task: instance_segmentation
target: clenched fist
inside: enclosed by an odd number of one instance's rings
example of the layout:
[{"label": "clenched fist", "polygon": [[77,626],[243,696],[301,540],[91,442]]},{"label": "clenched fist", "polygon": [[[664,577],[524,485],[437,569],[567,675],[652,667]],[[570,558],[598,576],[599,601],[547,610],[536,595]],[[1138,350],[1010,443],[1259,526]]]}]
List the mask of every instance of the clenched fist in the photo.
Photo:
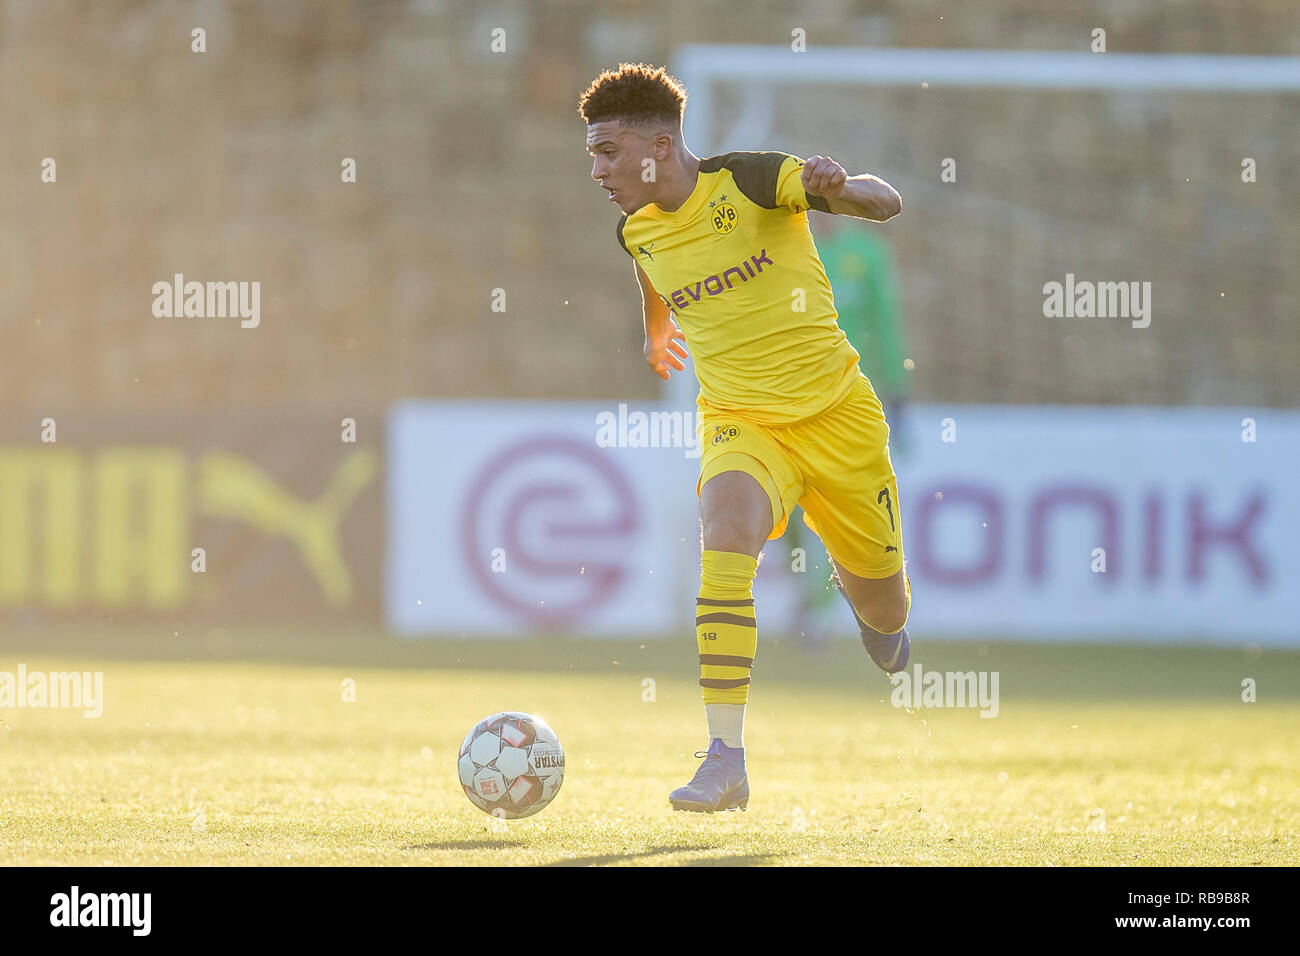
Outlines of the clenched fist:
[{"label": "clenched fist", "polygon": [[842,194],[848,177],[845,169],[829,157],[812,156],[802,166],[802,184],[806,194],[827,199],[838,199]]}]

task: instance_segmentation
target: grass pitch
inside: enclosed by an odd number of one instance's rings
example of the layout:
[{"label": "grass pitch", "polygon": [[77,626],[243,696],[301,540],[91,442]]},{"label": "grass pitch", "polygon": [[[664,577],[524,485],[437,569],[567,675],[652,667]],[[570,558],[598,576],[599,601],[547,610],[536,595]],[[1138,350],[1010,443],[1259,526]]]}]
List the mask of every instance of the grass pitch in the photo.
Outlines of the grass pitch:
[{"label": "grass pitch", "polygon": [[[912,659],[928,670],[999,671],[1000,714],[989,720],[973,709],[902,709],[891,706],[889,681],[850,643],[816,655],[766,637],[760,645],[746,731],[752,796],[749,811],[710,815],[673,813],[666,793],[689,779],[706,742],[691,641],[604,644],[557,641],[403,646],[380,635],[222,637],[221,653],[256,660],[216,660],[206,639],[177,638],[170,660],[135,660],[121,635],[96,636],[56,657],[0,650],[0,670],[103,670],[105,709],[99,720],[62,710],[0,709],[0,860],[8,864],[221,865],[815,865],[819,864],[1294,865],[1300,858],[1300,654],[1212,650],[917,643]],[[536,712],[557,731],[569,757],[564,785],[553,805],[527,821],[496,821],[470,805],[456,782],[456,748],[477,719],[505,708]],[[1258,680],[1257,703],[1241,701],[1244,677]],[[356,703],[343,702],[343,680],[355,680]],[[315,663],[278,662],[280,654],[315,657]]]}]

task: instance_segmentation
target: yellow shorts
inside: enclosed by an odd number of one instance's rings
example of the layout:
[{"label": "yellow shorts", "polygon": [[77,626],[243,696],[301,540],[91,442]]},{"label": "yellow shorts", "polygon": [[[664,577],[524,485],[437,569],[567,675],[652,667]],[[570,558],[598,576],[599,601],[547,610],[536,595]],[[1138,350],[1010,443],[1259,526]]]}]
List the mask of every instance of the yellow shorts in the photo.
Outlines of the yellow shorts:
[{"label": "yellow shorts", "polygon": [[813,418],[788,426],[758,426],[737,413],[702,407],[698,419],[701,454],[701,471],[696,494],[710,478],[727,471],[741,471],[754,477],[767,493],[772,506],[773,526],[769,540],[782,536],[795,503],[803,506],[806,524],[817,534],[836,563],[857,577],[887,578],[904,567],[896,480],[888,449],[889,430],[879,401],[867,378],[861,375],[845,399]]}]

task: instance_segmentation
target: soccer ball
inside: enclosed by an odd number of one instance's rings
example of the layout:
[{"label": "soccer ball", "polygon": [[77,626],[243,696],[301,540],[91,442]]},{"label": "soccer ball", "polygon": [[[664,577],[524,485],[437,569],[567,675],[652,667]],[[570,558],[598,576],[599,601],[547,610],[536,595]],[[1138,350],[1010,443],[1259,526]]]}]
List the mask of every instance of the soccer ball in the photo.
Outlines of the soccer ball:
[{"label": "soccer ball", "polygon": [[460,781],[467,796],[473,804],[491,815],[508,819],[517,819],[535,814],[549,804],[559,790],[563,780],[565,760],[563,750],[554,732],[544,721],[522,712],[503,712],[485,718],[466,735],[459,750],[458,768]]}]

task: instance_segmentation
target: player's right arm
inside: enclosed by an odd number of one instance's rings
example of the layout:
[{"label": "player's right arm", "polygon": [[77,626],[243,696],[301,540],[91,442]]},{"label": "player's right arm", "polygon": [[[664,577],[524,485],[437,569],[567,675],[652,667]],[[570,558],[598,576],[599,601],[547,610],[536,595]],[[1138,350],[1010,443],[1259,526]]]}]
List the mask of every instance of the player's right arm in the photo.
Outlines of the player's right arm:
[{"label": "player's right arm", "polygon": [[649,278],[634,259],[634,266],[643,297],[643,316],[645,336],[644,355],[652,370],[666,381],[670,376],[670,367],[683,372],[684,366],[681,360],[688,356],[681,342],[685,342],[685,337],[673,320],[670,309],[654,288]]}]

